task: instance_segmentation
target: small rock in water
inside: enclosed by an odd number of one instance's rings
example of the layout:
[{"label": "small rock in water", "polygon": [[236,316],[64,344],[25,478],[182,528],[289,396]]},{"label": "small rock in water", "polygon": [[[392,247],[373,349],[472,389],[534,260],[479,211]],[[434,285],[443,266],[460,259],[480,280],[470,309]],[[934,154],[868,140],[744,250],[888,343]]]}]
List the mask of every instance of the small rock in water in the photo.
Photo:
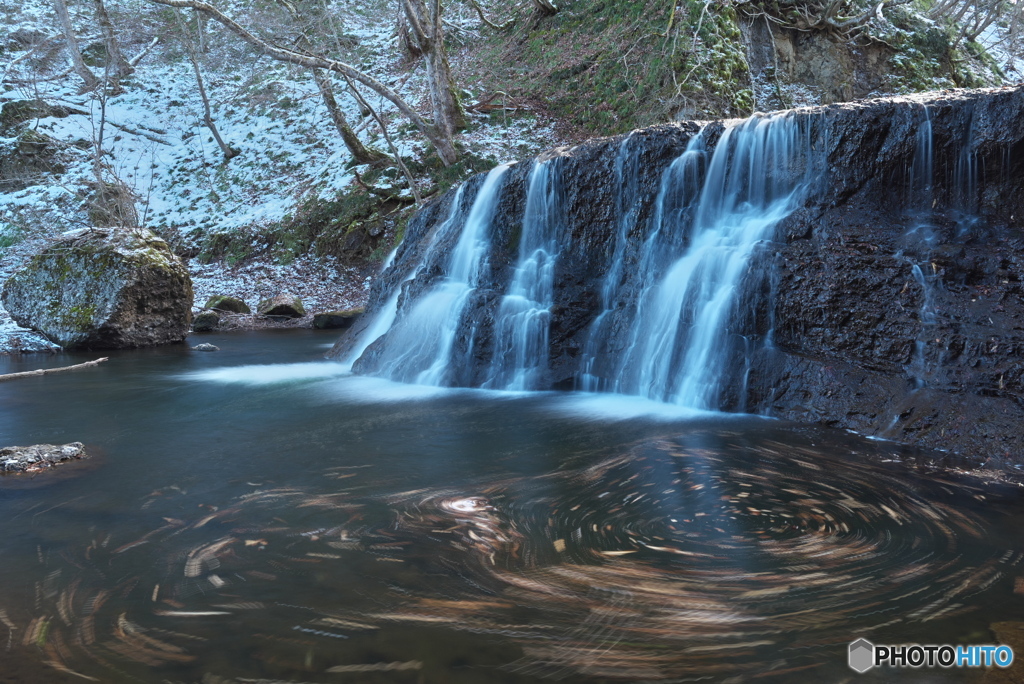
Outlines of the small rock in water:
[{"label": "small rock in water", "polygon": [[282,316],[292,318],[297,318],[305,315],[305,311],[300,298],[296,296],[288,294],[283,294],[261,301],[257,308],[257,312],[262,315],[271,316]]},{"label": "small rock in water", "polygon": [[44,444],[28,446],[16,446],[0,448],[0,472],[34,472],[50,468],[60,463],[73,460],[88,458],[82,443],[77,442],[61,445]]},{"label": "small rock in water", "polygon": [[203,343],[196,346],[192,347],[193,350],[198,351],[206,351],[210,352],[215,351],[220,351],[220,348],[212,344],[208,343]]},{"label": "small rock in water", "polygon": [[192,324],[192,328],[193,332],[208,332],[213,330],[220,324],[220,314],[212,310],[207,310],[201,312],[194,317]]}]

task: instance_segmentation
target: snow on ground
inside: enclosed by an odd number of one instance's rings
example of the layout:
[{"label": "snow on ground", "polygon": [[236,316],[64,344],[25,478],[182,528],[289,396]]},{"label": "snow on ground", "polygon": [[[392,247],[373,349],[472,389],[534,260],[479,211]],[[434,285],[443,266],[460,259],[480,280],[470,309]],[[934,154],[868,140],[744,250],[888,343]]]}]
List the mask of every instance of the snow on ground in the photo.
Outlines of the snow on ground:
[{"label": "snow on ground", "polygon": [[1022,47],[1020,38],[1015,42],[1010,34],[1009,27],[1000,25],[1002,22],[993,22],[980,34],[978,41],[995,60],[1004,73],[1008,82],[1017,83],[1024,81],[1024,60],[1021,59],[1020,54]]},{"label": "snow on ground", "polygon": [[[11,67],[0,101],[41,98],[77,112],[65,118],[44,118],[34,124],[35,130],[65,144],[59,156],[67,171],[16,192],[0,192],[0,277],[5,278],[50,240],[68,229],[90,225],[88,214],[89,183],[94,179],[94,142],[102,135],[106,178],[117,177],[133,190],[140,223],[186,247],[198,247],[206,236],[219,233],[254,233],[253,228],[272,225],[292,215],[299,202],[313,194],[326,201],[349,188],[354,179],[348,155],[306,70],[253,55],[211,21],[209,51],[202,58],[203,76],[212,102],[213,117],[224,141],[241,152],[226,165],[211,132],[202,124],[203,110],[192,67],[178,42],[169,36],[141,63],[122,93],[101,101],[96,93],[78,94],[79,83],[59,49],[48,67],[51,79],[28,73],[29,58]],[[363,304],[368,286],[363,276],[331,260],[303,257],[286,266],[259,262],[238,267],[189,261],[198,305],[215,293],[233,294],[251,301],[287,290],[301,296],[311,309],[346,308]],[[425,113],[429,110],[423,64],[408,69],[400,63],[392,23],[380,21],[383,3],[378,0],[333,3],[330,14],[336,33],[355,45],[344,58],[384,82]],[[474,127],[461,139],[475,154],[502,162],[529,156],[558,143],[552,123],[531,114],[498,118],[474,117]],[[5,22],[0,28],[0,47],[6,46],[4,60],[17,59],[32,48],[17,41],[27,36],[49,36],[59,45],[57,26],[50,4],[41,0],[0,0]],[[399,117],[394,105],[364,89],[364,97],[382,114],[402,154],[422,156],[429,151],[426,141]],[[373,118],[361,116],[357,102],[335,81],[338,103],[364,143],[386,151],[387,144]],[[121,38],[127,55],[135,55],[160,27],[151,4],[125,0],[118,4],[123,13],[137,12],[151,32]],[[88,7],[81,7],[80,30],[83,44],[97,40]],[[221,2],[221,7],[244,23],[251,16],[245,2]],[[12,323],[0,307],[0,336]],[[471,19],[458,17],[463,26]]]},{"label": "snow on ground", "polygon": [[261,262],[251,262],[234,269],[225,269],[222,265],[193,263],[191,269],[196,304],[200,306],[214,295],[225,294],[242,298],[254,311],[259,301],[283,293],[300,295],[307,312],[351,309],[364,306],[371,279],[360,276],[355,269],[349,269],[337,264],[333,257],[319,258],[306,255],[298,258],[287,266]]}]

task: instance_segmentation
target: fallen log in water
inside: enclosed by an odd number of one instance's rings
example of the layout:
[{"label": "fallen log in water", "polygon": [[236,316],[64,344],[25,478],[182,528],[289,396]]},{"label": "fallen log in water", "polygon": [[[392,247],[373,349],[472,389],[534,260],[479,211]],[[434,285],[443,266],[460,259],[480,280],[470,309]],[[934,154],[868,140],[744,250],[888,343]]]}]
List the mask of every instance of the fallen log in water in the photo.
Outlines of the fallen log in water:
[{"label": "fallen log in water", "polygon": [[57,368],[43,369],[6,374],[0,374],[0,381],[11,380],[26,377],[32,377],[95,366],[103,362],[107,361],[110,357],[104,357],[95,360],[86,362],[79,364]]}]

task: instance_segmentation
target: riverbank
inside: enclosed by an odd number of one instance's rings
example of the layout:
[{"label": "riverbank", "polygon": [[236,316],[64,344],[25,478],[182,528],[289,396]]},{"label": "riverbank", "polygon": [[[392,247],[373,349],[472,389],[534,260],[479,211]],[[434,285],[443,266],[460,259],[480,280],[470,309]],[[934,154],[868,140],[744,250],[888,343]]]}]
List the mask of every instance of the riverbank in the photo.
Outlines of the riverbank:
[{"label": "riverbank", "polygon": [[[331,257],[320,258],[304,255],[287,264],[280,264],[267,260],[254,260],[232,266],[222,261],[205,264],[196,259],[187,262],[195,294],[193,313],[199,312],[211,296],[227,295],[241,299],[254,309],[259,301],[283,293],[293,294],[301,298],[307,312],[303,317],[291,319],[261,316],[254,314],[224,315],[219,326],[220,330],[256,330],[286,328],[310,328],[315,313],[364,307],[376,266],[351,267]],[[60,349],[37,333],[17,325],[0,304],[0,354],[37,353],[54,353]],[[8,278],[49,242],[45,238],[24,242],[0,256],[0,284]]]}]

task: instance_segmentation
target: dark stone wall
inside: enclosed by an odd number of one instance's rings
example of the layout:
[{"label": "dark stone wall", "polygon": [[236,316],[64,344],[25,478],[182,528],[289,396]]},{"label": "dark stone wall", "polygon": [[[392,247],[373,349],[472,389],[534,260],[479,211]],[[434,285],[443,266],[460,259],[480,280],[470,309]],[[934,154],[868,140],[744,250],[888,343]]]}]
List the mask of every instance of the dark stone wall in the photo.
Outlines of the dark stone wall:
[{"label": "dark stone wall", "polygon": [[[782,222],[751,268],[743,311],[735,326],[753,352],[749,381],[732,387],[725,407],[853,429],[864,433],[983,457],[998,456],[1024,463],[1024,198],[1024,88],[952,91],[795,110],[790,116],[805,118],[811,145],[821,170],[803,206]],[[628,240],[619,246],[621,291],[600,358],[612,359],[628,339],[629,314],[642,284],[632,282],[663,172],[703,125],[711,145],[721,133],[722,123],[683,123],[659,126],[548,153],[562,158],[564,234],[556,275],[548,387],[571,388],[576,381],[591,321],[600,313],[600,285],[613,264],[620,224],[629,226]],[[530,161],[509,170],[493,226],[489,278],[474,294],[458,343],[469,346],[471,327],[474,365],[454,372],[451,385],[481,385],[490,358],[493,315],[515,263]],[[375,284],[368,311],[372,314],[423,259],[427,237],[448,215],[455,190],[429,203],[411,222],[394,264]],[[916,141],[926,110],[933,130],[934,160],[933,188],[925,201],[911,192],[909,179]],[[438,248],[416,278],[405,283],[399,311],[438,278],[456,235]],[[967,203],[957,171],[968,151],[978,171],[974,197]],[[912,271],[917,263],[928,278],[934,322],[921,319],[925,291]],[[342,356],[373,316],[365,316],[331,353]],[[463,192],[460,211],[467,212],[483,178],[471,179]],[[373,372],[373,346],[356,365],[356,371]],[[615,370],[599,360],[595,373],[607,376]],[[615,175],[616,160],[625,149],[621,175]],[[911,231],[927,218],[927,230]],[[968,204],[975,218],[964,218]]]}]

